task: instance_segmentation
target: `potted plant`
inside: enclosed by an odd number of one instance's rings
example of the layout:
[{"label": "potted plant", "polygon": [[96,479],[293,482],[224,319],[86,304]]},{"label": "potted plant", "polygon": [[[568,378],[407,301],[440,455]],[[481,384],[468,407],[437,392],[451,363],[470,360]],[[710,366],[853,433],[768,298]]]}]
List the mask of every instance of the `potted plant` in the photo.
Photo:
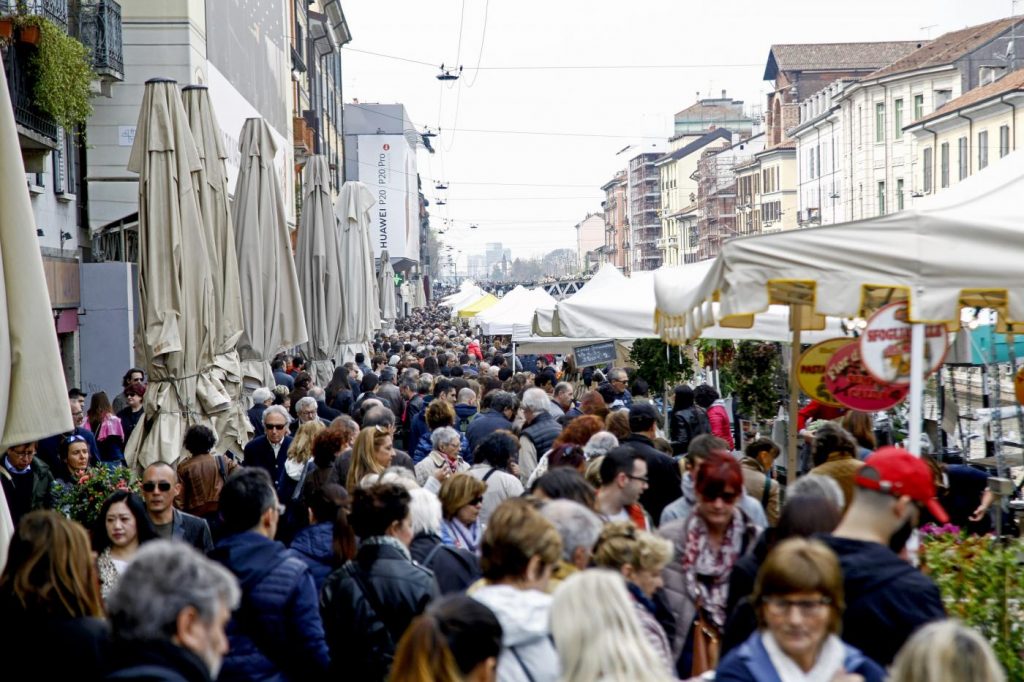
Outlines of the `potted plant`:
[{"label": "potted plant", "polygon": [[22,22],[19,28],[18,35],[19,41],[25,43],[38,46],[41,38],[41,30],[39,25],[34,22]]},{"label": "potted plant", "polygon": [[54,118],[60,126],[69,131],[85,123],[92,110],[90,99],[90,88],[95,75],[92,70],[89,49],[49,20],[33,18],[41,34],[38,48],[30,61],[35,77],[34,94],[37,106],[44,112]]},{"label": "potted plant", "polygon": [[8,43],[13,39],[14,31],[14,20],[10,17],[0,18],[0,43]]}]

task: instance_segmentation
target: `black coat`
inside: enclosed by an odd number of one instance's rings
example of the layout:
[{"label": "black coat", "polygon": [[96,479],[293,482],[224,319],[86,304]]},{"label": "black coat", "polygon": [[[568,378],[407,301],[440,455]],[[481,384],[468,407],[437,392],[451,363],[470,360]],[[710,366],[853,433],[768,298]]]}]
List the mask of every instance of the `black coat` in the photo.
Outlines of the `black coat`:
[{"label": "black coat", "polygon": [[438,587],[432,572],[410,561],[395,546],[363,544],[354,559],[332,573],[323,586],[320,597],[321,613],[332,658],[332,671],[337,679],[348,679],[369,682],[386,679],[398,642],[413,618],[422,613],[431,600],[438,596]]},{"label": "black coat", "polygon": [[7,666],[5,677],[13,680],[21,677],[14,672],[15,659],[20,660],[25,679],[45,677],[49,679],[91,681],[100,679],[109,662],[110,652],[108,623],[100,618],[56,618],[25,610],[15,604],[13,598],[0,599],[0,634]]},{"label": "black coat", "polygon": [[622,445],[626,445],[643,455],[647,463],[649,487],[641,496],[639,501],[656,523],[661,517],[662,510],[682,495],[682,481],[679,466],[673,458],[654,448],[652,441],[644,435],[633,433],[622,441]]},{"label": "black coat", "polygon": [[180,540],[194,547],[205,554],[213,550],[214,546],[208,522],[201,518],[174,508],[172,526],[172,538]]},{"label": "black coat", "polygon": [[710,433],[710,426],[706,412],[698,405],[672,412],[670,423],[670,436],[674,454],[685,455],[690,442],[699,435]]},{"label": "black coat", "polygon": [[[109,673],[105,679],[109,682],[116,680],[151,682],[210,682],[212,678],[206,664],[192,651],[167,641],[155,641],[141,643],[133,642],[120,645],[115,648],[117,665],[116,671]],[[52,675],[52,671],[47,663],[47,673]],[[79,679],[80,675],[75,675],[75,679]]]},{"label": "black coat", "polygon": [[327,405],[326,402],[318,401],[317,404],[317,413],[320,418],[327,421],[328,424],[336,418],[341,416],[342,412]]},{"label": "black coat", "polygon": [[817,536],[837,554],[843,574],[846,609],[843,616],[842,636],[845,642],[858,649],[883,667],[891,664],[895,655],[917,628],[929,622],[944,619],[946,615],[938,588],[932,581],[909,563],[901,559],[887,547],[878,543],[841,538],[833,536]]},{"label": "black coat", "polygon": [[464,549],[444,545],[438,535],[421,533],[414,538],[409,548],[413,559],[433,572],[437,581],[441,594],[458,593],[464,592],[471,584],[481,577],[479,562],[475,554]]},{"label": "black coat", "polygon": [[263,414],[267,406],[261,403],[252,406],[247,412],[248,418],[254,429],[254,437],[258,437],[264,435]]},{"label": "black coat", "polygon": [[276,457],[274,455],[273,448],[265,435],[253,439],[244,447],[244,466],[259,466],[265,469],[270,475],[272,481],[277,481],[278,474],[287,458],[288,449],[292,440],[292,436],[286,435]]}]

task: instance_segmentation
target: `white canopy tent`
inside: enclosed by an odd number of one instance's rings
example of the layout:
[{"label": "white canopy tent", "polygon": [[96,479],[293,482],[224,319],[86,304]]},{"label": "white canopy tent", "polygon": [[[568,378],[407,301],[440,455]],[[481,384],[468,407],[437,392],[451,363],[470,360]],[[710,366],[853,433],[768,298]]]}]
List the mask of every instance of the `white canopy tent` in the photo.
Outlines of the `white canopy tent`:
[{"label": "white canopy tent", "polygon": [[479,290],[479,287],[471,280],[466,280],[461,282],[457,291],[441,299],[441,303],[447,306],[449,301],[453,301],[465,295],[469,290]]},{"label": "white canopy tent", "polygon": [[443,304],[451,309],[451,316],[456,318],[458,311],[471,305],[487,295],[487,292],[476,286],[474,286],[463,293],[459,296]]},{"label": "white canopy tent", "polygon": [[538,308],[533,319],[533,334],[543,336],[562,335],[559,325],[559,308],[571,301],[581,302],[600,298],[601,292],[621,286],[627,279],[615,266],[605,263],[598,270],[591,279],[584,284],[576,294],[559,302],[552,306],[543,308]]},{"label": "white canopy tent", "polygon": [[866,317],[882,303],[906,299],[912,330],[909,449],[919,453],[923,386],[924,324],[942,323],[951,329],[959,328],[962,306],[989,308],[998,311],[1002,325],[1024,325],[1024,223],[1024,152],[1014,152],[921,208],[852,223],[734,239],[725,244],[702,282],[693,287],[658,281],[656,321],[658,333],[667,341],[679,343],[698,336],[709,325],[748,327],[773,304],[789,304],[797,342],[802,329],[820,329],[826,315],[844,318]]},{"label": "white canopy tent", "polygon": [[555,301],[543,288],[528,289],[522,286],[518,286],[503,297],[499,303],[478,315],[475,319],[476,323],[480,325],[482,333],[491,336],[512,334],[515,326],[529,328],[536,309],[554,305]]}]

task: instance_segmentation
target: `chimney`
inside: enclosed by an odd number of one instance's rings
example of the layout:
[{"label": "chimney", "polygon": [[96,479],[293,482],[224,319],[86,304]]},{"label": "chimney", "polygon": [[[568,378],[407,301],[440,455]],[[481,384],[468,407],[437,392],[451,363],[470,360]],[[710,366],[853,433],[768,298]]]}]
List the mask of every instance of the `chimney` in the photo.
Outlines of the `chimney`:
[{"label": "chimney", "polygon": [[722,95],[721,96],[723,100],[728,98],[727,97],[726,92],[727,92],[725,88],[721,91]]}]

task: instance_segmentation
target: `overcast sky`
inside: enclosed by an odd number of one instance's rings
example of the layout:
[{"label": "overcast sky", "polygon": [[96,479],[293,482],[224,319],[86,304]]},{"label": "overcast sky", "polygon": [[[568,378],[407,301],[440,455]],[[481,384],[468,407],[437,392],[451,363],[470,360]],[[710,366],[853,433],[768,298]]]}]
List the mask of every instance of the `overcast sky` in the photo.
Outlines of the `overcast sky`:
[{"label": "overcast sky", "polygon": [[[773,4],[746,0],[635,0],[631,3],[596,0],[350,0],[343,5],[354,40],[343,51],[345,101],[404,103],[417,128],[442,129],[433,155],[420,151],[418,165],[428,200],[446,199],[446,206],[431,205],[432,225],[443,228],[446,218],[453,227],[441,238],[465,254],[482,252],[485,243],[500,241],[520,258],[575,245],[574,226],[590,212],[600,212],[601,187],[642,145],[664,144],[672,129],[672,115],[702,97],[727,94],[759,108],[769,88],[762,78],[769,48],[772,43],[840,42],[920,39],[1013,14],[1012,0],[782,0]],[[462,78],[451,85],[435,79],[440,64],[464,66]],[[439,180],[450,183],[445,193],[433,189]],[[375,52],[412,61],[375,56],[360,51]]]}]

